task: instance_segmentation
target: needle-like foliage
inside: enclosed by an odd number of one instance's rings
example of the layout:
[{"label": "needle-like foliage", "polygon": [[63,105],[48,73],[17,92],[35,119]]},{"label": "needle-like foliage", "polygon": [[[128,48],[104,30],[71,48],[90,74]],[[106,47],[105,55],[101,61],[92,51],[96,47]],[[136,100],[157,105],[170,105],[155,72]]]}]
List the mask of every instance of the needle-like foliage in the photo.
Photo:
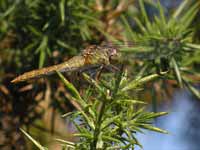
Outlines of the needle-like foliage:
[{"label": "needle-like foliage", "polygon": [[[190,26],[195,17],[196,16],[200,6],[199,2],[184,1],[176,10],[172,15],[167,17],[167,13],[164,9],[159,2],[155,6],[159,13],[154,14],[152,18],[149,17],[145,8],[144,2],[143,0],[139,0],[140,12],[140,16],[135,16],[133,19],[138,29],[134,32],[131,26],[125,17],[122,17],[122,21],[125,27],[125,41],[131,43],[130,47],[125,46],[121,48],[121,52],[132,54],[133,58],[141,62],[145,68],[146,71],[143,71],[143,73],[156,73],[160,74],[168,72],[168,79],[175,79],[178,83],[180,87],[188,87],[194,95],[200,98],[200,93],[193,87],[191,87],[191,80],[187,77],[191,72],[191,65],[199,59],[198,55],[200,50],[200,45],[193,42],[193,30]],[[115,43],[122,45],[123,41],[122,42],[114,40]],[[195,58],[195,54],[197,55]],[[190,6],[190,8],[187,7]]]},{"label": "needle-like foliage", "polygon": [[[200,49],[200,45],[194,42],[194,35],[195,31],[191,26],[198,12],[200,6],[198,1],[183,1],[171,16],[159,2],[157,4],[152,1],[144,0],[138,0],[139,9],[137,9],[137,5],[133,5],[134,0],[95,0],[14,0],[0,0],[0,9],[0,54],[0,77],[0,96],[3,100],[0,99],[3,108],[0,112],[4,116],[3,121],[0,125],[6,134],[16,130],[20,126],[26,125],[28,127],[35,124],[35,120],[41,117],[42,112],[51,106],[55,113],[55,107],[61,111],[68,111],[69,104],[73,105],[75,110],[66,113],[62,116],[71,121],[76,129],[74,136],[78,141],[74,142],[58,139],[55,141],[61,142],[63,150],[70,150],[74,149],[81,150],[97,150],[135,149],[135,145],[142,147],[135,135],[139,132],[143,133],[143,129],[164,133],[168,132],[154,126],[153,122],[154,118],[167,114],[166,112],[148,112],[146,108],[146,103],[138,98],[139,92],[141,93],[143,87],[152,86],[147,91],[153,91],[152,105],[156,105],[157,93],[161,94],[167,85],[165,81],[176,81],[180,87],[186,87],[195,95],[200,99],[200,92],[193,87],[195,77],[200,75],[193,68],[194,63],[199,63]],[[60,78],[63,83],[57,80],[49,81],[40,81],[43,86],[32,83],[25,86],[23,84],[10,86],[8,83],[17,73],[21,73],[32,68],[42,67],[48,64],[56,64],[64,60],[63,53],[70,56],[78,54],[77,52],[90,43],[100,43],[105,41],[105,37],[110,38],[118,47],[123,56],[116,61],[120,64],[124,63],[128,69],[128,73],[122,69],[114,75],[103,72],[98,82],[86,74],[83,74],[84,79],[80,81],[81,86],[69,82],[61,73],[57,72]],[[21,130],[39,149],[44,150],[48,149],[31,137],[28,133],[21,129]],[[3,136],[12,139],[9,146],[14,147],[25,146],[21,144],[16,145],[19,136]],[[150,16],[146,3],[156,8],[157,12]],[[36,109],[43,100],[47,102],[46,107],[42,107],[42,110]],[[54,57],[55,62],[49,63],[47,57]],[[53,130],[54,120],[52,119],[51,124]],[[78,78],[74,78],[78,83]],[[14,128],[11,124],[15,124]],[[7,124],[9,124],[9,130]]]},{"label": "needle-like foliage", "polygon": [[21,55],[26,56],[31,52],[36,55],[39,59],[38,66],[41,67],[43,66],[48,56],[51,56],[53,51],[58,49],[61,51],[67,50],[70,55],[77,54],[77,48],[80,49],[80,46],[83,41],[90,40],[92,36],[92,32],[91,28],[99,27],[100,23],[95,17],[97,17],[97,13],[94,13],[90,6],[94,3],[91,1],[83,1],[79,0],[73,1],[62,0],[58,1],[44,1],[18,0],[13,2],[11,1],[1,1],[0,9],[1,11],[0,20],[3,27],[1,27],[1,33],[0,35],[2,39],[8,32],[12,32],[13,36],[17,36],[16,43],[17,41],[16,47],[21,50]]},{"label": "needle-like foliage", "polygon": [[[0,104],[2,107],[0,110],[2,123],[0,123],[2,136],[0,143],[12,149],[11,147],[18,149],[22,147],[27,150],[26,145],[21,143],[25,142],[23,137],[20,132],[16,128],[23,125],[29,126],[33,126],[36,120],[41,119],[41,115],[44,115],[44,109],[47,113],[53,106],[61,111],[65,110],[70,107],[68,104],[63,103],[62,99],[64,96],[58,92],[60,92],[59,81],[54,84],[48,83],[50,81],[37,81],[34,85],[31,83],[24,83],[16,85],[10,85],[10,80],[14,77],[28,70],[35,69],[54,64],[57,64],[77,54],[84,47],[90,43],[89,41],[95,39],[93,35],[96,27],[99,27],[100,22],[98,19],[98,14],[93,10],[94,2],[93,0],[89,0],[85,1],[81,0],[0,0]],[[39,104],[42,100],[46,104],[45,99],[53,100],[46,103],[48,109],[47,109]],[[50,117],[51,123],[49,123],[53,131],[54,117]],[[12,135],[6,136],[12,132]]]},{"label": "needle-like foliage", "polygon": [[[64,145],[62,149],[100,150],[107,149],[105,150],[114,149],[134,149],[136,145],[142,147],[136,137],[136,133],[139,132],[143,133],[143,129],[151,130],[156,132],[167,133],[167,131],[158,128],[153,126],[153,119],[157,117],[162,116],[168,114],[165,112],[161,112],[157,113],[149,112],[145,110],[145,102],[139,100],[135,97],[131,96],[130,92],[136,92],[138,88],[150,81],[160,77],[156,74],[133,80],[130,81],[127,77],[126,72],[121,71],[111,80],[105,78],[98,82],[89,77],[87,74],[83,74],[86,81],[90,83],[90,87],[81,96],[78,91],[62,74],[58,72],[58,74],[65,85],[67,90],[70,94],[68,98],[75,102],[79,106],[77,110],[66,114],[62,116],[67,118],[73,123],[77,130],[74,134],[75,137],[79,137],[79,141],[73,142],[57,139],[56,140],[60,142]],[[37,147],[41,149],[43,147],[26,133],[22,130],[26,135],[30,139],[35,143]]]}]

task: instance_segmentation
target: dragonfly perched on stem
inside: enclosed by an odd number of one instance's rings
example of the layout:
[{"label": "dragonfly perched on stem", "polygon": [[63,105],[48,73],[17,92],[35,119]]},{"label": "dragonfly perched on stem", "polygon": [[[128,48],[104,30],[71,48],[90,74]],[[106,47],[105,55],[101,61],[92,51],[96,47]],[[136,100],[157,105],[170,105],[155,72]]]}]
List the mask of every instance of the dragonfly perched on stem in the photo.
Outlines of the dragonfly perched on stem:
[{"label": "dragonfly perched on stem", "polygon": [[60,64],[47,67],[26,72],[24,74],[20,75],[11,81],[13,83],[15,83],[20,82],[39,77],[52,74],[56,72],[57,71],[62,72],[81,71],[82,71],[89,68],[107,66],[105,65],[110,65],[110,60],[112,56],[116,56],[117,54],[117,49],[111,46],[104,46],[90,45],[83,50],[81,54],[73,57],[67,61],[64,62]]}]

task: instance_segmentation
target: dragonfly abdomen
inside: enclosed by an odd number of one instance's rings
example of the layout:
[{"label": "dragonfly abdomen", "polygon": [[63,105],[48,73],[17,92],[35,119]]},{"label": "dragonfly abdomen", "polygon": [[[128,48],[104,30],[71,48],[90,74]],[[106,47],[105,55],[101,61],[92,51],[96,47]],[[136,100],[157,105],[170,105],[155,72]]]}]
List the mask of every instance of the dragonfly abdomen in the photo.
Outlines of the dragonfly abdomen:
[{"label": "dragonfly abdomen", "polygon": [[44,75],[49,75],[55,72],[55,68],[57,67],[51,66],[51,68],[49,67],[44,68],[36,70],[33,70],[25,73],[17,77],[10,82],[15,83],[28,80],[29,79],[36,78],[40,77]]},{"label": "dragonfly abdomen", "polygon": [[50,75],[56,72],[57,71],[63,72],[76,70],[77,69],[83,66],[84,66],[84,61],[83,57],[79,56],[74,56],[76,57],[73,57],[69,60],[60,64],[51,66],[49,67],[47,67],[35,70],[30,71],[23,74],[17,77],[10,82],[15,83],[28,80],[34,78],[36,78],[47,75]]}]

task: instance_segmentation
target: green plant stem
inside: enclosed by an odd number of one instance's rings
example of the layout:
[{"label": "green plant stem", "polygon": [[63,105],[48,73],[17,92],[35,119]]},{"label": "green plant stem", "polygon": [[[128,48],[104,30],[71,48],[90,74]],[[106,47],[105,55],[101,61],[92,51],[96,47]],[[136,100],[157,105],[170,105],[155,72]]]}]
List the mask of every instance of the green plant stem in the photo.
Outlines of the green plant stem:
[{"label": "green plant stem", "polygon": [[94,139],[92,143],[91,144],[91,150],[97,150],[97,148],[96,148],[99,137],[101,125],[102,118],[105,111],[106,101],[103,101],[102,106],[101,104],[99,115],[97,120],[95,129],[94,134]]}]

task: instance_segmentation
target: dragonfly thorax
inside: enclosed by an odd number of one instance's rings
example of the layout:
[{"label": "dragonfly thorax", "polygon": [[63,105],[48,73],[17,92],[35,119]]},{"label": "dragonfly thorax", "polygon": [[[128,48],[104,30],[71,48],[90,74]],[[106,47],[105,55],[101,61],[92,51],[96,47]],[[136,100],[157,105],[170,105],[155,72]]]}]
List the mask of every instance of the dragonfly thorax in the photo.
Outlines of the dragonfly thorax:
[{"label": "dragonfly thorax", "polygon": [[117,50],[115,48],[107,46],[103,46],[91,45],[92,46],[88,46],[84,51],[83,54],[85,58],[87,63],[90,64],[103,64],[107,65],[111,63],[110,62],[111,57],[117,54]]}]

